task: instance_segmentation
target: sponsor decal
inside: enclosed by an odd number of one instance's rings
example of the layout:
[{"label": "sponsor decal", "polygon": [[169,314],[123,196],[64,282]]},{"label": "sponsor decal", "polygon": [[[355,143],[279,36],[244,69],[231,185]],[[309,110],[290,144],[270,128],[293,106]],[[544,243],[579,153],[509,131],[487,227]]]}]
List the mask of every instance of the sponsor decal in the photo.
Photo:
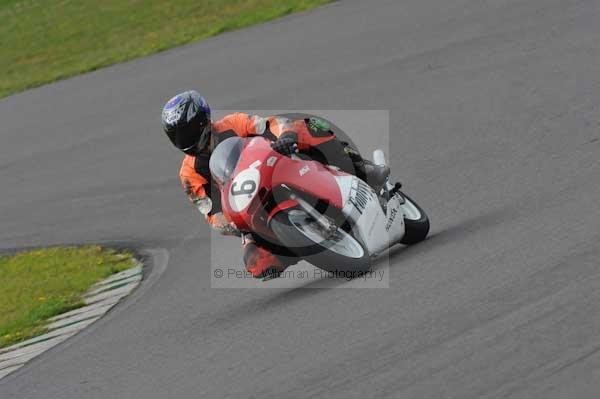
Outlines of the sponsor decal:
[{"label": "sponsor decal", "polygon": [[271,167],[276,163],[278,158],[276,156],[272,156],[267,159],[266,165]]},{"label": "sponsor decal", "polygon": [[299,170],[299,175],[302,176],[303,176],[310,171],[310,169],[308,165],[306,165]]},{"label": "sponsor decal", "polygon": [[163,119],[169,124],[176,123],[179,119],[181,116],[181,111],[183,111],[179,108],[174,108],[176,109],[166,109],[163,113]]},{"label": "sponsor decal", "polygon": [[308,128],[314,131],[322,130],[326,131],[330,130],[330,124],[327,122],[321,119],[317,118],[309,118],[308,123],[307,121]]},{"label": "sponsor decal", "polygon": [[369,201],[372,200],[372,194],[369,187],[365,183],[358,179],[355,179],[356,187],[353,185],[349,200],[354,206],[361,215],[364,211]]},{"label": "sponsor decal", "polygon": [[398,212],[398,210],[397,208],[393,208],[390,213],[390,216],[385,226],[385,230],[388,232],[391,227],[395,219]]},{"label": "sponsor decal", "polygon": [[255,169],[261,165],[263,163],[259,160],[254,161],[250,166],[249,164],[249,168],[253,168]]}]

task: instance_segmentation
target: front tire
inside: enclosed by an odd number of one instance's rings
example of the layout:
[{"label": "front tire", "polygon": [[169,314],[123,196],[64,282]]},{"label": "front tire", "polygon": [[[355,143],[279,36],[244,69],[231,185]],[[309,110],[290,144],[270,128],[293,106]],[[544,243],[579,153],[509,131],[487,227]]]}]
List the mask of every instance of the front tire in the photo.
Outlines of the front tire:
[{"label": "front tire", "polygon": [[304,259],[323,270],[333,272],[352,272],[367,271],[370,267],[370,256],[364,243],[340,227],[338,229],[332,238],[325,239],[314,226],[316,222],[307,213],[299,209],[295,208],[280,212],[273,217],[270,225],[272,230],[282,245],[286,247],[298,257]]}]

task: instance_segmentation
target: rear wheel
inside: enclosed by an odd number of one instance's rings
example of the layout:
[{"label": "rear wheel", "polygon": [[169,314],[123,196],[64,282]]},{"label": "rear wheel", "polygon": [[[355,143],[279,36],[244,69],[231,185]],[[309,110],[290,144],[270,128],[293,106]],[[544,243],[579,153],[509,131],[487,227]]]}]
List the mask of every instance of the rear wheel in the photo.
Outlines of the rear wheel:
[{"label": "rear wheel", "polygon": [[408,196],[402,192],[400,192],[405,201],[402,208],[405,226],[405,234],[400,242],[405,245],[412,245],[424,240],[429,232],[430,226],[428,217],[421,207]]},{"label": "rear wheel", "polygon": [[297,256],[305,259],[314,265],[326,271],[367,271],[370,266],[370,257],[363,242],[345,230],[340,227],[331,235],[327,238],[319,225],[311,216],[301,209],[291,209],[277,213],[271,221],[271,228],[281,243]]}]

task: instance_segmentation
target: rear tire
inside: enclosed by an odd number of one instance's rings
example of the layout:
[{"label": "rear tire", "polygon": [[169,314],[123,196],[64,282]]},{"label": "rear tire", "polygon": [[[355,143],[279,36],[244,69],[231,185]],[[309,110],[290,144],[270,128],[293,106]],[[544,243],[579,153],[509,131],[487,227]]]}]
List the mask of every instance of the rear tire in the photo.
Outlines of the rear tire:
[{"label": "rear tire", "polygon": [[[303,212],[309,225],[311,217],[299,209],[291,209],[277,213],[273,218],[270,225],[271,229],[277,237],[281,244],[298,257],[304,259],[323,270],[333,272],[341,271],[344,272],[352,272],[367,271],[370,267],[370,256],[364,243],[344,230],[339,226],[337,235],[344,236],[347,241],[350,236],[355,243],[348,242],[354,249],[354,256],[346,256],[333,250],[334,246],[334,241],[322,241],[318,243],[311,239],[296,226],[298,222],[298,213],[294,214],[289,212]],[[360,246],[360,252],[356,246],[356,245]]]},{"label": "rear tire", "polygon": [[403,211],[406,211],[404,217],[405,233],[400,243],[407,245],[412,245],[422,241],[426,238],[430,228],[430,225],[428,217],[422,208],[408,196],[400,191],[400,193],[405,200],[405,205],[403,205]]}]

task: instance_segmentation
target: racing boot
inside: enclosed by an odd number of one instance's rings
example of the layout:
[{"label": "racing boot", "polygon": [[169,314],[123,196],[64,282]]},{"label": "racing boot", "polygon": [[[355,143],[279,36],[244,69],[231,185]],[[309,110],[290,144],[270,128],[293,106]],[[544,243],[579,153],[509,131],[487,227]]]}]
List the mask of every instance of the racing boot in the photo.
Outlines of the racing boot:
[{"label": "racing boot", "polygon": [[374,189],[377,194],[381,194],[382,188],[386,183],[390,174],[390,168],[386,165],[377,165],[368,160],[364,160],[364,165],[366,177],[366,182]]},{"label": "racing boot", "polygon": [[344,151],[351,160],[354,167],[356,176],[369,184],[379,196],[390,174],[390,168],[386,165],[377,165],[361,156],[359,152],[345,143]]},{"label": "racing boot", "polygon": [[255,278],[260,278],[264,281],[276,278],[281,276],[281,274],[289,265],[284,263],[283,261],[267,249],[258,245],[254,240],[251,234],[246,234],[243,238],[243,245],[244,253],[243,258],[246,269]]}]

